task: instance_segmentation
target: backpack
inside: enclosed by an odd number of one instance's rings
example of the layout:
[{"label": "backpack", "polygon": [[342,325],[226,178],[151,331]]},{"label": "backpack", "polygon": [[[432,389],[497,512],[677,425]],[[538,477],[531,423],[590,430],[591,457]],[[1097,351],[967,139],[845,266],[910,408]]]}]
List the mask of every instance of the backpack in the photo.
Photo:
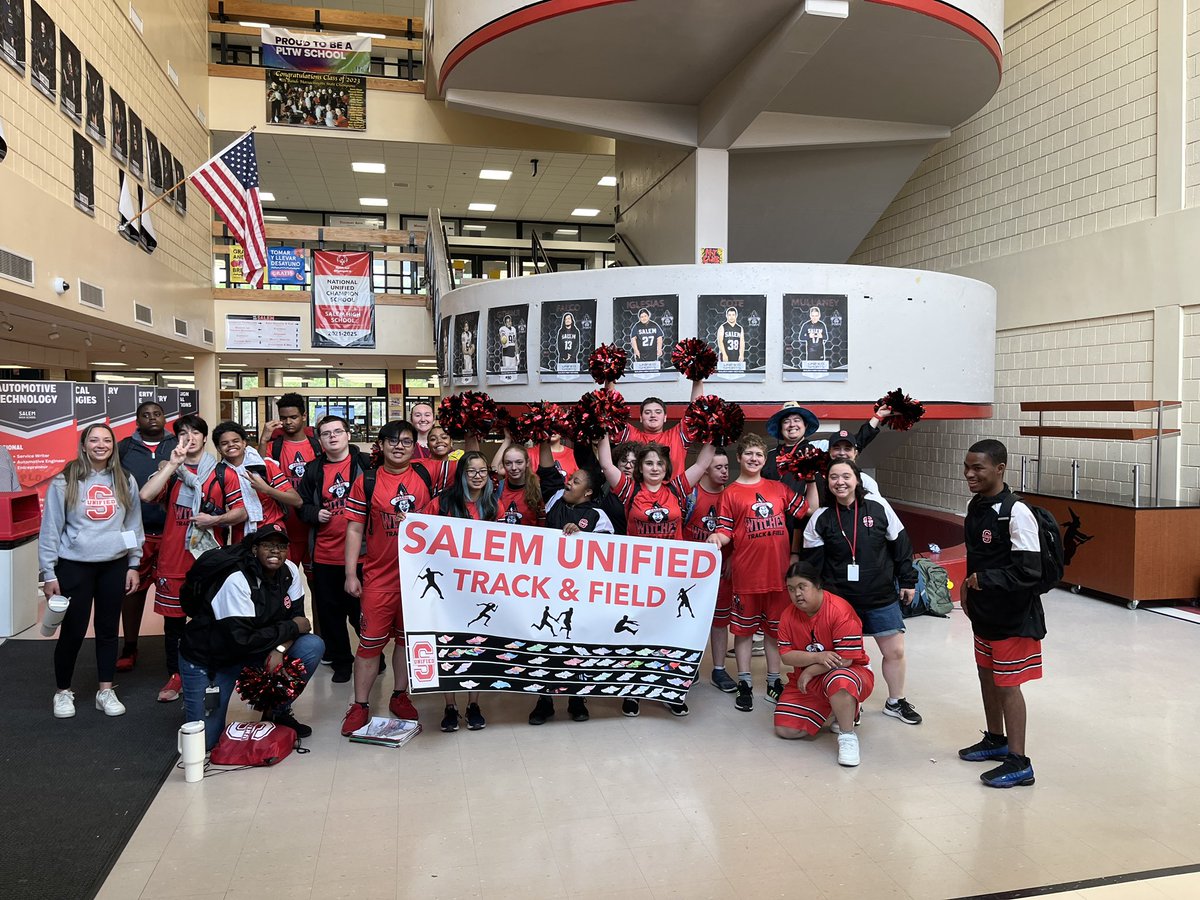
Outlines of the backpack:
[{"label": "backpack", "polygon": [[930,615],[943,618],[948,617],[953,608],[953,602],[950,592],[948,574],[944,568],[931,559],[921,557],[913,560],[918,579],[913,601],[907,608],[902,606],[902,613],[905,618],[920,615]]},{"label": "backpack", "polygon": [[1033,514],[1038,526],[1041,569],[1041,578],[1034,588],[1039,595],[1044,594],[1058,585],[1064,577],[1064,554],[1060,527],[1054,515],[1044,508],[1031,504],[1011,492],[1002,503],[998,515],[998,520],[1007,523],[1011,516],[1013,506],[1018,502],[1024,502]]},{"label": "backpack", "polygon": [[[182,609],[189,619],[213,619],[211,601],[229,576],[238,570],[245,574],[252,591],[258,590],[259,585],[251,573],[250,564],[252,555],[250,547],[245,542],[226,547],[218,547],[207,551],[197,558],[185,578],[180,597]],[[291,584],[291,570],[285,566],[281,572],[282,586],[285,594]]]},{"label": "backpack", "polygon": [[259,721],[260,722],[231,722],[222,733],[216,746],[212,751],[210,760],[213,765],[246,767],[271,766],[283,760],[296,748],[299,742],[295,730],[288,726]]}]

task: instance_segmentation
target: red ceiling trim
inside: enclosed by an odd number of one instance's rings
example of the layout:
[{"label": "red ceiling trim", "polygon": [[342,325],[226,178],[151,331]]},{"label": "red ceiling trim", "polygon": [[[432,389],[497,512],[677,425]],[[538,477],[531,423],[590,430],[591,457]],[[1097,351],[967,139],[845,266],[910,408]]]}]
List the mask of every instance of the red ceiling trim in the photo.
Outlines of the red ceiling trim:
[{"label": "red ceiling trim", "polygon": [[871,2],[904,9],[926,15],[951,25],[967,33],[983,44],[995,60],[999,71],[1003,72],[1003,55],[998,39],[978,19],[942,0],[867,0]]},{"label": "red ceiling trim", "polygon": [[438,81],[438,94],[443,96],[447,78],[457,65],[473,52],[488,43],[524,27],[563,15],[633,0],[541,0],[495,19],[463,38],[448,54],[440,70]]}]

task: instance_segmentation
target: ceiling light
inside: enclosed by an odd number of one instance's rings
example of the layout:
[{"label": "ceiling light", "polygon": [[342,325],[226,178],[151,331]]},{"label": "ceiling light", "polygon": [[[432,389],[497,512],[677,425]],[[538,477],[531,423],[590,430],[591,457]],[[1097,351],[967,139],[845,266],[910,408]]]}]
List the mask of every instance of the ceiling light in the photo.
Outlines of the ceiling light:
[{"label": "ceiling light", "polygon": [[61,337],[61,333],[55,328],[49,332],[47,336],[49,340],[54,341],[58,341]]},{"label": "ceiling light", "polygon": [[6,332],[11,333],[14,329],[13,323],[5,321],[0,324]]},{"label": "ceiling light", "polygon": [[462,228],[463,231],[483,232],[487,230],[487,225],[478,225],[472,224],[470,225],[464,225]]},{"label": "ceiling light", "polygon": [[435,371],[437,366],[417,366],[416,369],[418,371]]},{"label": "ceiling light", "polygon": [[469,204],[468,208],[470,211],[481,212],[494,212],[496,208],[496,204],[492,203],[480,203],[476,202]]},{"label": "ceiling light", "polygon": [[422,359],[420,358],[416,360],[418,364],[435,364],[436,366],[437,360],[435,359]]},{"label": "ceiling light", "polygon": [[246,364],[242,363],[234,363],[222,361],[221,366],[224,367],[245,367]]},{"label": "ceiling light", "polygon": [[615,176],[608,175],[601,178],[597,183],[598,186],[607,187],[615,187],[617,184],[617,180]]},{"label": "ceiling light", "polygon": [[563,228],[555,230],[554,235],[578,235],[579,231],[576,227],[575,229],[569,228]]},{"label": "ceiling light", "polygon": [[511,177],[513,173],[509,170],[484,169],[479,172],[479,178],[485,180],[508,181]]},{"label": "ceiling light", "polygon": [[286,360],[294,362],[321,362],[321,358],[305,357],[288,357]]},{"label": "ceiling light", "polygon": [[122,367],[128,365],[124,362],[106,361],[98,361],[91,364],[94,366],[118,366]]},{"label": "ceiling light", "polygon": [[584,208],[575,208],[571,214],[572,216],[581,217],[594,217],[600,214],[600,209]]},{"label": "ceiling light", "polygon": [[276,198],[273,192],[268,192],[259,190],[259,197],[260,201],[265,202],[274,202]]},{"label": "ceiling light", "polygon": [[146,372],[163,372],[164,370],[158,367],[143,367],[145,366],[139,368],[139,371]]},{"label": "ceiling light", "polygon": [[362,37],[372,38],[379,39],[386,39],[386,35],[379,33],[361,32],[357,32],[357,36]]},{"label": "ceiling light", "polygon": [[265,214],[263,218],[265,222],[289,222],[288,216],[282,215]]},{"label": "ceiling light", "polygon": [[239,21],[239,25],[243,27],[264,29],[270,27],[270,26],[264,23],[249,21]]},{"label": "ceiling light", "polygon": [[302,367],[308,369],[323,369],[321,370],[328,368],[323,364],[316,364],[318,365],[309,364]]},{"label": "ceiling light", "polygon": [[182,356],[181,359],[184,360],[190,360],[188,361],[194,360],[195,356]]},{"label": "ceiling light", "polygon": [[385,198],[375,198],[363,197],[359,199],[360,205],[371,207],[387,207],[389,201]]},{"label": "ceiling light", "polygon": [[352,170],[357,173],[378,174],[382,174],[386,173],[386,165],[383,163],[367,162],[352,162]]}]

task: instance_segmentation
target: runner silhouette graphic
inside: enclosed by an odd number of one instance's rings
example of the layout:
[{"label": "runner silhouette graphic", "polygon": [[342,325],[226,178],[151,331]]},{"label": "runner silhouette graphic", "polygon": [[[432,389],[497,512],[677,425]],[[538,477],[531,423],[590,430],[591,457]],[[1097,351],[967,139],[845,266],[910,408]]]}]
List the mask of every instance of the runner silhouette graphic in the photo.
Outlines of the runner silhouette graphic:
[{"label": "runner silhouette graphic", "polygon": [[491,602],[487,603],[477,603],[476,606],[481,608],[481,612],[473,619],[466,624],[469,626],[482,619],[485,626],[490,625],[491,619],[491,613],[498,609],[498,604]]}]

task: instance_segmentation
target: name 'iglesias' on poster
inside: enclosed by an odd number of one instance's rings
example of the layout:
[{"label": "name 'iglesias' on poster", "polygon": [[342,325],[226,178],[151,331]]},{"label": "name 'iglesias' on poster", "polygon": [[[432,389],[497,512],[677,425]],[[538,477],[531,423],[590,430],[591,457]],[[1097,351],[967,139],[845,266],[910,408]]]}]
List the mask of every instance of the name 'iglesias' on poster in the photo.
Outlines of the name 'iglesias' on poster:
[{"label": "name 'iglesias' on poster", "polygon": [[677,295],[645,295],[613,298],[613,342],[630,353],[625,379],[636,381],[675,381],[679,377],[671,363],[671,351],[678,339],[679,300]]},{"label": "name 'iglesias' on poster", "polygon": [[528,384],[527,342],[528,304],[521,304],[493,308],[488,311],[487,346],[487,384]]},{"label": "name 'iglesias' on poster", "polygon": [[543,382],[589,382],[591,378],[588,372],[587,362],[596,345],[595,335],[596,299],[582,300],[548,301],[541,303],[540,354],[539,371]]},{"label": "name 'iglesias' on poster", "polygon": [[848,320],[847,297],[843,295],[785,294],[783,300],[784,342],[784,364],[782,377],[784,381],[845,381],[848,377]]},{"label": "name 'iglesias' on poster", "polygon": [[698,298],[698,336],[712,345],[717,352],[718,364],[714,378],[725,381],[764,382],[766,359],[766,295],[703,295]]}]

